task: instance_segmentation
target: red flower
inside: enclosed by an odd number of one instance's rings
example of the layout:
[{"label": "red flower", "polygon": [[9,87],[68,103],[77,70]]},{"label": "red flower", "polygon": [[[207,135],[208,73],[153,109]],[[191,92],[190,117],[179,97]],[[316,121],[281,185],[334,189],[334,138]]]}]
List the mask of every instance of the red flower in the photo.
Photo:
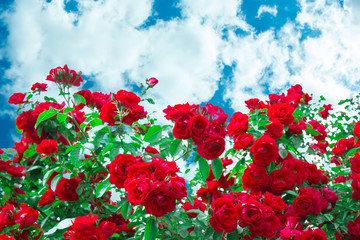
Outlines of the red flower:
[{"label": "red flower", "polygon": [[296,177],[295,179],[292,173],[291,175],[291,171],[287,168],[282,167],[280,169],[272,171],[269,176],[270,179],[269,184],[270,189],[273,194],[279,195],[283,193],[285,191],[293,189],[295,187],[295,183]]},{"label": "red flower", "polygon": [[326,129],[326,127],[321,124],[317,121],[313,119],[308,122],[308,123],[312,126],[314,130],[318,131],[320,134],[316,136],[313,137],[318,141],[324,141],[327,136]]},{"label": "red flower", "polygon": [[294,120],[294,118],[293,113],[295,109],[289,104],[280,102],[278,103],[273,105],[268,109],[268,113],[267,114],[270,120],[274,119],[278,119],[281,124],[289,126]]},{"label": "red flower", "polygon": [[159,80],[153,77],[151,79],[150,77],[147,81],[147,85],[152,88],[153,87],[158,84],[159,81],[157,81]]},{"label": "red flower", "polygon": [[114,99],[119,102],[126,108],[131,108],[137,106],[138,104],[141,100],[137,95],[131,92],[129,92],[125,90],[120,90],[116,93],[118,94],[114,94]]},{"label": "red flower", "polygon": [[307,228],[305,231],[300,233],[301,234],[296,235],[294,240],[308,240],[312,239],[321,240],[327,240],[326,233],[322,230],[318,229],[312,230],[311,228]]},{"label": "red flower", "polygon": [[251,134],[247,133],[244,134],[235,136],[234,137],[234,144],[233,148],[238,151],[242,150],[246,150],[253,144],[254,138]]},{"label": "red flower", "polygon": [[36,151],[39,153],[44,154],[47,156],[52,154],[54,153],[58,153],[57,148],[58,148],[58,144],[56,140],[48,140],[44,139],[46,140],[42,140],[40,144],[36,147]]},{"label": "red flower", "polygon": [[130,180],[126,180],[125,185],[125,190],[128,194],[128,200],[131,204],[136,205],[142,204],[144,200],[152,189],[152,183],[150,179],[145,177],[146,176],[141,175],[141,176],[135,179]]},{"label": "red flower", "polygon": [[293,201],[293,205],[295,210],[297,214],[304,218],[311,214],[316,216],[316,215],[320,214],[321,210],[321,193],[317,190],[316,189],[303,187],[303,188],[299,189],[299,196],[294,199]]},{"label": "red flower", "polygon": [[36,91],[34,90],[41,91],[47,91],[46,88],[47,88],[47,84],[43,83],[38,83],[38,82],[34,84],[33,84],[31,88],[32,91]]},{"label": "red flower", "polygon": [[5,169],[5,171],[13,177],[16,178],[20,178],[27,175],[27,173],[23,173],[23,170],[26,168],[23,166],[7,165]]},{"label": "red flower", "polygon": [[166,114],[165,117],[168,120],[175,121],[180,117],[187,113],[191,113],[190,112],[194,114],[199,107],[198,105],[191,105],[188,103],[184,104],[177,104],[174,106],[173,107],[169,106],[165,109],[162,111]]},{"label": "red flower", "polygon": [[156,149],[150,146],[148,146],[145,148],[145,152],[151,154],[159,154],[159,151]]},{"label": "red flower", "polygon": [[211,203],[211,208],[213,213],[211,218],[209,220],[210,225],[214,228],[215,232],[220,233],[224,230],[229,233],[231,233],[236,229],[238,217],[236,209],[232,201],[228,199],[224,198],[218,198],[218,199]]},{"label": "red flower", "polygon": [[279,119],[273,119],[271,124],[269,124],[265,126],[267,130],[265,133],[271,137],[276,140],[281,138],[283,134],[283,125],[277,120]]},{"label": "red flower", "polygon": [[73,225],[68,228],[66,233],[64,233],[64,239],[69,240],[89,240],[87,239],[96,240],[105,240],[105,238],[100,228],[94,226],[97,219],[96,215],[93,216],[91,212],[88,216],[79,217],[75,218]]},{"label": "red flower", "polygon": [[360,138],[360,121],[356,122],[354,129],[353,128],[353,133],[355,137]]},{"label": "red flower", "polygon": [[15,93],[11,96],[10,97],[8,101],[9,104],[21,104],[28,103],[28,101],[24,101],[24,99],[26,95],[25,93]]},{"label": "red flower", "polygon": [[112,101],[105,103],[101,109],[100,116],[99,114],[99,119],[100,119],[105,122],[112,126],[116,126],[115,122],[120,120],[115,120],[115,117],[118,116],[119,113],[117,108],[114,102]]},{"label": "red flower", "polygon": [[350,239],[360,239],[360,216],[357,216],[354,221],[349,221],[348,225],[347,226],[349,236],[350,234]]},{"label": "red flower", "polygon": [[49,74],[46,79],[46,80],[65,85],[76,86],[80,86],[81,82],[83,82],[81,75],[81,73],[78,74],[76,71],[72,70],[69,69],[67,65],[63,65],[65,66],[63,68],[59,67],[50,70]]},{"label": "red flower", "polygon": [[[185,204],[181,207],[186,211],[188,211],[192,209],[198,209],[203,212],[205,212],[206,208],[206,205],[199,200],[198,199],[194,199],[193,204],[192,206],[190,202],[185,202]],[[199,214],[195,213],[190,212],[192,213],[188,213],[186,214],[190,217],[188,218],[196,218],[198,215]]]},{"label": "red flower", "polygon": [[77,189],[79,185],[82,180],[74,177],[74,178],[69,179],[63,178],[61,178],[56,187],[55,192],[59,199],[59,200],[64,201],[77,201],[79,200],[79,196],[77,193]]},{"label": "red flower", "polygon": [[157,184],[156,184],[150,193],[149,193],[144,201],[143,205],[145,206],[145,210],[147,214],[151,214],[155,216],[156,217],[160,217],[170,212],[174,211],[176,204],[176,198],[174,193],[170,191],[169,187],[164,183],[166,182],[161,182]]},{"label": "red flower", "polygon": [[266,169],[253,164],[250,164],[244,171],[242,178],[243,185],[245,190],[250,188],[251,192],[254,192],[264,191],[268,188],[269,178]]},{"label": "red flower", "polygon": [[190,122],[190,120],[193,116],[195,114],[191,113],[187,113],[183,115],[176,120],[173,130],[173,134],[175,138],[180,139],[188,139],[190,136],[190,132],[188,127]]},{"label": "red flower", "polygon": [[303,121],[299,120],[298,124],[295,120],[291,125],[287,125],[289,126],[288,132],[292,134],[302,134],[303,130],[305,130],[307,127],[306,123]]},{"label": "red flower", "polygon": [[39,215],[39,212],[30,207],[27,207],[26,204],[21,204],[21,210],[14,215],[14,222],[20,224],[19,228],[22,229],[27,226],[33,225],[38,219]]},{"label": "red flower", "polygon": [[272,208],[275,212],[280,212],[284,211],[287,207],[287,205],[284,200],[283,200],[281,196],[277,196],[272,194],[268,192],[267,192],[262,196],[264,196],[264,200],[263,204],[268,206]]},{"label": "red flower", "polygon": [[257,165],[262,167],[266,167],[270,165],[271,162],[275,161],[278,157],[278,152],[279,150],[277,145],[274,139],[267,135],[263,135],[263,136],[256,140],[254,144],[250,149],[250,151],[253,155],[253,163]]},{"label": "red flower", "polygon": [[52,190],[50,189],[46,191],[42,196],[39,202],[38,201],[38,206],[43,206],[48,205],[55,201],[55,192]]},{"label": "red flower", "polygon": [[360,173],[360,154],[358,153],[357,153],[353,156],[355,157],[350,158],[351,168],[351,169],[353,172],[354,173]]},{"label": "red flower", "polygon": [[135,157],[129,154],[120,154],[115,157],[115,158],[111,163],[107,165],[107,169],[109,170],[110,175],[109,182],[113,184],[118,188],[122,188],[124,187],[124,183],[127,178],[128,169],[131,165],[135,164]]},{"label": "red flower", "polygon": [[360,200],[360,175],[358,172],[357,174],[353,174],[352,177],[353,181],[351,185],[352,187],[353,192],[351,196],[352,198],[352,199],[356,200]]},{"label": "red flower", "polygon": [[199,144],[202,142],[205,135],[206,130],[209,123],[208,119],[203,116],[199,114],[197,114],[191,118],[189,122],[188,129],[190,134],[190,138],[194,141],[195,144]]},{"label": "red flower", "polygon": [[185,197],[187,196],[187,189],[185,179],[176,175],[174,176],[172,176],[169,180],[169,187],[170,185],[171,190],[174,194],[176,199],[180,201]]},{"label": "red flower", "polygon": [[144,107],[139,105],[136,105],[136,106],[129,109],[127,109],[122,113],[126,115],[123,117],[121,122],[126,124],[131,125],[135,122],[146,117],[148,112],[144,111]]},{"label": "red flower", "polygon": [[249,122],[248,121],[249,117],[247,115],[240,112],[235,112],[230,120],[230,122],[228,126],[227,127],[228,135],[231,137],[239,135],[246,133],[249,127],[248,126]]},{"label": "red flower", "polygon": [[217,159],[225,150],[225,141],[222,137],[216,136],[209,136],[209,137],[205,139],[205,141],[198,145],[197,150],[200,156],[208,160]]},{"label": "red flower", "polygon": [[333,110],[331,104],[324,104],[323,106],[323,110],[319,112],[319,113],[323,119],[327,119],[327,118],[329,115],[329,110]]}]

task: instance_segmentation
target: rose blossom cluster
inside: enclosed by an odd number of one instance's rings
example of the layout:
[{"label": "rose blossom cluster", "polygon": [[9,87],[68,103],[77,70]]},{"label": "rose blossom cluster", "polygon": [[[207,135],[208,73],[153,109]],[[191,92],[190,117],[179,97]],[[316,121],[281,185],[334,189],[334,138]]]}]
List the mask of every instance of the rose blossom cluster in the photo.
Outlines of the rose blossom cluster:
[{"label": "rose blossom cluster", "polygon": [[175,122],[173,133],[174,137],[178,139],[191,139],[197,147],[197,151],[200,156],[208,160],[216,159],[225,151],[225,141],[224,139],[226,135],[225,127],[225,123],[228,117],[221,108],[208,103],[203,108],[198,105],[191,105],[187,103],[185,104],[178,104],[172,107],[170,106],[163,110],[166,119]]},{"label": "rose blossom cluster", "polygon": [[76,87],[80,86],[81,82],[83,82],[83,80],[81,76],[81,73],[78,73],[74,70],[70,70],[66,64],[65,63],[64,67],[58,67],[50,70],[49,74],[46,79],[46,80],[57,83],[61,85],[68,86],[76,86]]},{"label": "rose blossom cluster", "polygon": [[[39,212],[35,210],[31,207],[27,206],[27,204],[22,203],[18,207],[11,204],[5,205],[4,208],[0,207],[0,233],[4,228],[18,224],[19,224],[17,231],[11,230],[11,235],[14,235],[15,237],[5,235],[5,234],[0,235],[0,239],[8,239],[25,240],[29,239],[29,235],[30,231],[28,227],[30,226],[36,229],[41,229],[39,225],[35,224],[39,216]],[[42,234],[41,230],[35,234],[35,230],[31,239],[39,240]]]},{"label": "rose blossom cluster", "polygon": [[128,201],[134,206],[142,204],[145,208],[146,213],[159,217],[175,210],[176,200],[180,201],[187,196],[187,189],[185,179],[177,175],[176,173],[179,169],[175,162],[170,162],[158,157],[153,157],[151,162],[144,162],[141,157],[135,157],[129,154],[118,154],[111,163],[107,165],[110,175],[109,181],[118,188],[124,188],[127,194]]}]

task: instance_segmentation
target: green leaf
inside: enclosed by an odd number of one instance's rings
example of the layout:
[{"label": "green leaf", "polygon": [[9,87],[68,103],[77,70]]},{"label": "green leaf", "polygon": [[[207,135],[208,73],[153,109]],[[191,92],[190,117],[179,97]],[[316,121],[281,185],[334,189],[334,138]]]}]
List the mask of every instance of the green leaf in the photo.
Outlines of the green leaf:
[{"label": "green leaf", "polygon": [[307,129],[305,131],[310,134],[314,136],[317,136],[321,134],[321,133],[313,129],[313,127],[309,124],[307,122]]},{"label": "green leaf", "polygon": [[162,129],[161,126],[156,125],[151,127],[150,127],[148,131],[144,136],[144,141],[151,143],[156,141],[160,138],[162,133]]},{"label": "green leaf", "polygon": [[203,237],[204,240],[209,239],[211,239],[212,234],[213,236],[214,231],[212,227],[210,227],[206,229],[204,235],[204,239]]},{"label": "green leaf", "polygon": [[73,96],[74,100],[74,104],[77,105],[82,104],[80,103],[86,104],[86,101],[84,97],[78,94],[74,94]]},{"label": "green leaf", "polygon": [[70,160],[74,167],[76,167],[80,157],[80,148],[77,148],[73,149],[70,153]]},{"label": "green leaf", "polygon": [[121,208],[121,210],[120,210],[122,215],[126,221],[128,219],[131,213],[132,208],[131,204],[127,201]]},{"label": "green leaf", "polygon": [[347,102],[351,102],[351,99],[344,99],[346,100],[341,100],[338,104],[338,105],[342,105]]},{"label": "green leaf", "polygon": [[109,179],[107,177],[106,179],[98,183],[96,188],[95,197],[98,198],[102,197],[109,187],[111,187],[111,183],[107,180]]},{"label": "green leaf", "polygon": [[67,118],[68,116],[64,114],[60,113],[57,114],[57,119],[60,123],[64,122]]},{"label": "green leaf", "polygon": [[213,234],[213,240],[221,240],[223,236],[223,232],[219,233],[215,232]]},{"label": "green leaf", "polygon": [[359,152],[360,147],[356,148],[354,148],[350,150],[346,153],[346,156],[352,156],[356,153]]},{"label": "green leaf", "polygon": [[93,127],[98,126],[103,124],[103,121],[99,119],[92,119],[94,120],[90,121],[90,126]]},{"label": "green leaf", "polygon": [[145,100],[149,102],[151,104],[155,104],[154,100],[151,98],[146,98]]},{"label": "green leaf", "polygon": [[57,100],[53,98],[45,96],[44,95],[44,100],[49,102],[53,102],[57,103]]},{"label": "green leaf", "polygon": [[221,177],[223,169],[222,162],[219,158],[217,159],[212,160],[212,165],[211,163],[213,173],[217,181]]},{"label": "green leaf", "polygon": [[198,159],[199,165],[199,170],[201,174],[203,180],[206,181],[207,176],[208,177],[210,170],[210,168],[207,160],[201,157]]},{"label": "green leaf", "polygon": [[145,229],[144,236],[144,240],[155,240],[157,236],[158,232],[158,225],[155,219],[151,217],[152,218],[149,218],[146,224]]},{"label": "green leaf", "polygon": [[59,181],[62,177],[62,174],[58,174],[60,175],[57,175],[52,179],[51,184],[51,188],[54,192]]},{"label": "green leaf", "polygon": [[65,154],[67,154],[72,151],[72,150],[76,148],[80,148],[81,147],[82,149],[82,145],[79,143],[74,145],[73,145],[67,148],[65,152]]},{"label": "green leaf", "polygon": [[74,110],[76,108],[67,107],[69,108],[65,108],[63,111],[64,114],[68,113]]},{"label": "green leaf", "polygon": [[50,108],[50,109],[45,111],[41,113],[40,114],[37,119],[35,126],[35,130],[37,128],[40,123],[50,118],[51,118],[57,114],[60,110],[55,109],[51,107]]},{"label": "green leaf", "polygon": [[173,158],[175,156],[180,152],[182,144],[181,146],[181,144],[182,140],[178,139],[177,139],[173,141],[172,142],[170,146],[170,154]]}]

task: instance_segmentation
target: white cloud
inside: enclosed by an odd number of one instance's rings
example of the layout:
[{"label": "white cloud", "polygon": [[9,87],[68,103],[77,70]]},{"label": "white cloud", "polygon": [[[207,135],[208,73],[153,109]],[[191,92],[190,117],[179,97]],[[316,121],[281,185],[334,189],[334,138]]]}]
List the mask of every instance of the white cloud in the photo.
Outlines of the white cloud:
[{"label": "white cloud", "polygon": [[[288,22],[276,33],[271,29],[255,36],[253,27],[246,23],[244,15],[240,9],[241,1],[232,0],[220,1],[200,1],[183,0],[178,4],[184,18],[175,18],[168,22],[160,21],[147,29],[139,28],[152,13],[152,0],[101,1],[81,0],[78,5],[79,13],[65,12],[63,0],[53,0],[50,4],[40,0],[20,0],[15,2],[13,11],[6,13],[4,17],[10,32],[6,53],[12,64],[6,75],[14,81],[0,89],[8,94],[28,90],[33,83],[44,80],[50,69],[67,63],[70,67],[95,76],[96,85],[101,91],[112,92],[128,87],[129,83],[138,83],[149,77],[157,77],[161,82],[149,93],[159,105],[156,110],[160,112],[165,105],[188,102],[197,103],[210,100],[217,89],[222,72],[223,64],[230,65],[236,63],[233,80],[227,88],[224,98],[231,100],[232,106],[235,110],[244,109],[243,101],[253,97],[264,98],[265,85],[271,93],[283,90],[290,84],[302,83],[305,91],[330,98],[333,103],[352,94],[348,87],[357,87],[360,74],[360,30],[358,18],[360,10],[359,4],[354,0],[346,0],[344,10],[336,3],[326,5],[326,0],[318,0],[311,2],[300,0],[301,11],[294,22]],[[301,29],[306,25],[313,29],[319,29],[321,36],[301,41]],[[258,17],[267,12],[277,17],[277,8],[263,5],[259,8]],[[251,34],[245,36],[236,35],[236,29],[241,29]],[[223,30],[228,30],[228,38],[222,38]],[[54,87],[50,86],[50,92],[54,94]]]},{"label": "white cloud", "polygon": [[276,17],[277,13],[278,13],[277,9],[277,5],[271,6],[265,5],[261,5],[258,10],[257,14],[257,18],[261,18],[261,17],[264,13],[268,13]]}]

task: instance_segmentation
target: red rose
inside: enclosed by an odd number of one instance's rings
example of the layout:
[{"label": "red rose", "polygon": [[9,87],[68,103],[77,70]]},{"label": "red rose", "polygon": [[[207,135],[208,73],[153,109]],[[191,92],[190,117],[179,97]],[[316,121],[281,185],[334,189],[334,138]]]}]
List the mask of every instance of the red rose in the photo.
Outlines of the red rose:
[{"label": "red rose", "polygon": [[173,176],[179,169],[175,162],[173,161],[167,161],[163,159],[157,157],[153,157],[152,160],[154,164],[155,170],[154,168],[154,172],[151,178],[157,181],[162,181],[169,176]]},{"label": "red rose", "polygon": [[190,132],[188,127],[190,122],[190,120],[193,116],[195,114],[191,113],[187,113],[183,115],[176,120],[173,130],[173,134],[175,138],[180,139],[188,139],[190,136]]},{"label": "red rose", "polygon": [[360,200],[360,175],[358,172],[357,174],[353,174],[352,177],[353,181],[351,185],[352,187],[353,192],[351,198],[352,196],[352,199],[356,200]]},{"label": "red rose", "polygon": [[14,224],[20,224],[19,228],[22,229],[27,226],[33,225],[38,219],[39,215],[39,212],[30,207],[26,207],[28,206],[25,204],[21,204],[21,210],[18,212],[14,214],[14,219],[12,220],[16,223]]},{"label": "red rose", "polygon": [[60,179],[56,187],[55,192],[59,199],[59,200],[64,201],[77,201],[79,200],[79,196],[77,193],[77,189],[79,185],[82,180],[74,177],[74,178],[69,179],[63,178]]},{"label": "red rose", "polygon": [[140,103],[141,99],[135,94],[134,93],[123,90],[121,90],[116,93],[118,94],[114,94],[114,99],[119,102],[126,108],[130,108],[134,107]]},{"label": "red rose", "polygon": [[263,204],[268,206],[272,208],[275,212],[280,212],[284,211],[287,207],[287,205],[284,200],[283,200],[281,196],[277,196],[272,194],[268,192],[267,192],[262,196],[264,196],[264,200]]},{"label": "red rose", "polygon": [[122,118],[121,122],[126,124],[131,125],[135,122],[146,117],[148,112],[144,111],[144,107],[139,105],[136,105],[136,106],[125,110],[124,112],[125,116]]},{"label": "red rose", "polygon": [[0,235],[0,240],[14,240],[16,239],[12,236],[10,236],[3,234]]},{"label": "red rose", "polygon": [[245,100],[246,107],[250,110],[251,110],[255,109],[258,105],[260,101],[259,99],[255,98],[251,99],[250,99],[246,101]]},{"label": "red rose", "polygon": [[152,154],[159,154],[159,151],[156,149],[150,146],[147,146],[144,151],[147,153]]},{"label": "red rose", "polygon": [[298,124],[295,120],[291,125],[288,125],[289,129],[288,128],[288,132],[295,135],[296,134],[302,134],[303,130],[305,130],[307,127],[306,123],[303,121],[299,120]]},{"label": "red rose", "polygon": [[218,198],[218,199],[211,203],[212,215],[212,216],[209,220],[210,225],[212,226],[215,231],[215,232],[220,233],[225,230],[226,232],[231,233],[236,229],[238,217],[236,209],[232,201],[228,199],[224,198]]},{"label": "red rose", "polygon": [[249,117],[247,115],[240,112],[235,112],[230,120],[230,122],[228,126],[227,127],[228,135],[231,137],[239,135],[246,133],[249,127],[248,128],[249,120],[248,122]]},{"label": "red rose", "polygon": [[351,169],[353,172],[354,173],[360,173],[360,154],[358,153],[357,153],[353,156],[355,157],[350,158],[351,168]]},{"label": "red rose", "polygon": [[282,163],[283,167],[289,169],[291,172],[292,177],[295,178],[295,184],[302,185],[303,185],[304,181],[308,178],[309,174],[309,170],[307,168],[307,164],[304,162],[298,159],[287,159],[289,160],[284,160]]},{"label": "red rose", "polygon": [[265,212],[263,208],[264,208],[262,204],[251,198],[250,198],[245,201],[237,205],[237,209],[239,218],[239,225],[242,227],[248,227],[246,226],[255,227],[260,225],[263,223],[264,217]]},{"label": "red rose", "polygon": [[327,118],[330,114],[329,115],[329,110],[333,110],[331,104],[324,104],[323,106],[323,110],[319,112],[319,113],[323,119],[327,119]]},{"label": "red rose", "polygon": [[203,187],[200,188],[196,193],[197,197],[202,199],[203,202],[206,203],[214,201],[218,198],[222,196],[222,193],[218,191],[218,183],[215,181],[210,181],[208,182],[207,183],[207,188]]},{"label": "red rose", "polygon": [[313,135],[315,140],[320,141],[324,141],[327,136],[326,129],[326,127],[321,124],[317,121],[313,119],[308,122],[312,127],[312,128],[320,133],[319,135],[315,136]]},{"label": "red rose", "polygon": [[206,132],[206,136],[219,136],[223,138],[225,138],[226,135],[225,128],[222,124],[217,123],[214,121],[213,121],[209,123]]},{"label": "red rose", "polygon": [[13,225],[13,219],[15,212],[14,207],[15,206],[10,204],[5,206],[0,213],[0,233],[2,229],[2,228],[11,225]]},{"label": "red rose", "polygon": [[356,122],[354,129],[353,128],[353,133],[355,137],[360,138],[360,121]]},{"label": "red rose", "polygon": [[153,87],[158,84],[159,81],[157,81],[159,80],[153,77],[149,78],[147,81],[147,85],[152,88]]},{"label": "red rose", "polygon": [[281,124],[289,126],[294,120],[294,118],[293,113],[295,109],[289,104],[280,102],[273,105],[268,109],[268,113],[267,114],[270,120],[274,119],[278,119]]},{"label": "red rose", "polygon": [[129,154],[120,154],[115,157],[115,158],[111,163],[106,166],[110,174],[109,181],[113,184],[118,188],[122,188],[124,187],[124,183],[127,178],[128,169],[131,165],[135,164],[135,157]]},{"label": "red rose", "polygon": [[154,187],[147,196],[143,204],[145,206],[145,210],[147,214],[151,214],[155,216],[156,217],[160,217],[170,212],[174,211],[176,204],[176,199],[174,193],[170,191],[169,187],[167,186],[165,182],[161,182],[154,186]]},{"label": "red rose", "polygon": [[67,65],[63,65],[65,66],[63,68],[59,67],[50,70],[49,74],[46,79],[46,80],[65,85],[76,86],[80,86],[81,82],[83,82],[81,75],[81,73],[78,74],[76,71],[72,70],[69,69]]},{"label": "red rose", "polygon": [[234,137],[234,144],[233,148],[238,151],[242,150],[246,150],[253,144],[254,138],[251,134],[247,133],[239,135],[238,135]]},{"label": "red rose", "polygon": [[187,196],[187,189],[185,179],[176,175],[174,176],[172,176],[169,180],[169,187],[170,185],[171,190],[174,194],[176,199],[180,201],[185,197]]},{"label": "red rose", "polygon": [[347,226],[349,236],[350,234],[350,239],[360,239],[360,216],[357,216],[354,221],[349,221],[348,225]]},{"label": "red rose", "polygon": [[50,189],[46,191],[42,196],[38,203],[38,206],[43,206],[48,205],[55,201],[55,192],[52,190]]},{"label": "red rose", "polygon": [[191,118],[189,122],[188,129],[190,133],[190,137],[194,142],[196,144],[200,144],[202,141],[204,137],[209,122],[208,119],[203,116],[199,114],[197,114]]},{"label": "red rose", "polygon": [[5,171],[13,177],[16,178],[20,178],[27,175],[27,173],[23,173],[23,170],[26,168],[23,166],[7,165],[5,169]]},{"label": "red rose", "polygon": [[139,162],[132,165],[127,168],[127,180],[132,180],[137,178],[141,176],[151,179],[153,173],[154,167],[154,163],[152,162]]},{"label": "red rose", "polygon": [[198,145],[197,150],[200,156],[208,160],[217,159],[225,150],[225,141],[222,137],[216,136],[210,136],[206,138],[205,141]]},{"label": "red rose", "polygon": [[32,85],[31,90],[34,91],[35,91],[35,90],[40,92],[41,91],[46,91],[47,85],[48,84],[42,83],[36,83]]},{"label": "red rose", "polygon": [[188,103],[184,104],[177,104],[174,106],[173,107],[169,106],[165,109],[162,111],[166,114],[165,117],[168,120],[175,121],[182,116],[187,113],[192,113],[194,114],[199,107],[199,105],[191,105]]},{"label": "red rose", "polygon": [[85,104],[84,103],[80,103],[80,104],[75,106],[75,109],[79,110],[83,109],[85,105],[88,105],[89,105],[91,101],[92,95],[91,91],[86,89],[84,89],[79,91],[75,93],[74,92],[74,96],[76,94],[82,96],[85,100]]},{"label": "red rose", "polygon": [[26,95],[25,93],[15,93],[11,96],[10,97],[8,101],[9,104],[21,104],[28,103],[28,101],[24,101],[24,99]]},{"label": "red rose", "polygon": [[269,177],[268,177],[266,169],[253,164],[250,164],[244,171],[244,173],[242,177],[242,182],[245,190],[250,188],[251,192],[254,192],[265,191],[268,187]]},{"label": "red rose", "polygon": [[267,130],[265,133],[271,137],[276,140],[281,138],[283,134],[283,126],[279,121],[278,119],[273,119],[271,124],[269,124],[265,126]]},{"label": "red rose", "polygon": [[108,221],[104,221],[99,225],[99,229],[100,227],[102,233],[103,233],[105,239],[107,239],[111,237],[117,230],[116,224],[112,222]]},{"label": "red rose", "polygon": [[142,204],[144,200],[152,189],[152,183],[150,179],[142,175],[142,176],[139,177],[135,179],[130,180],[126,180],[125,185],[125,190],[128,194],[128,200],[131,204],[136,205]]},{"label": "red rose", "polygon": [[97,216],[95,215],[93,216],[91,212],[88,216],[78,217],[76,217],[74,223],[73,221],[73,225],[68,228],[66,233],[63,234],[64,238],[64,239],[69,240],[89,240],[87,239],[96,240],[105,240],[105,238],[100,228],[94,226],[96,221],[97,221]]},{"label": "red rose", "polygon": [[275,161],[278,157],[278,152],[279,150],[277,145],[274,139],[267,135],[263,135],[263,136],[256,140],[253,145],[250,149],[250,151],[253,155],[253,163],[257,165],[262,167],[266,167],[270,165],[271,162]]},{"label": "red rose", "polygon": [[58,144],[56,140],[50,140],[44,139],[46,140],[42,140],[40,144],[36,147],[36,151],[41,154],[45,154],[46,156],[50,155],[54,153],[58,153],[57,148],[58,148]]},{"label": "red rose", "polygon": [[[105,94],[101,92],[95,92],[91,93],[90,101],[88,105],[92,108],[94,107],[98,110],[101,111],[102,108],[106,103],[111,102],[112,102],[111,95],[112,94]],[[84,97],[85,99],[85,96]]]},{"label": "red rose", "polygon": [[100,119],[105,122],[112,126],[113,126],[117,125],[114,123],[117,121],[119,121],[119,119],[115,120],[115,117],[118,116],[119,113],[117,108],[114,102],[112,101],[110,102],[105,103],[101,109],[100,116],[99,114],[99,119]]},{"label": "red rose", "polygon": [[286,168],[282,167],[282,168],[272,171],[269,176],[270,180],[269,181],[269,185],[272,193],[278,195],[282,194],[285,191],[293,189],[295,186],[295,180],[296,180],[290,170]]},{"label": "red rose", "polygon": [[299,196],[294,199],[293,201],[293,205],[295,210],[297,214],[304,218],[311,214],[316,215],[320,214],[321,210],[321,195],[319,191],[315,189],[303,187],[304,188],[299,189]]},{"label": "red rose", "polygon": [[310,240],[314,239],[319,240],[328,240],[327,236],[326,238],[326,233],[322,230],[318,229],[312,230],[311,228],[307,228],[305,231],[300,233],[301,234],[296,235],[294,240]]},{"label": "red rose", "polygon": [[[185,204],[181,207],[186,211],[188,211],[192,209],[198,209],[202,211],[203,212],[207,209],[206,205],[199,200],[198,199],[194,199],[193,204],[192,206],[190,202],[185,202]],[[190,217],[188,218],[195,218],[199,215],[196,213],[194,213],[190,212],[192,213],[188,213],[186,214]]]}]

